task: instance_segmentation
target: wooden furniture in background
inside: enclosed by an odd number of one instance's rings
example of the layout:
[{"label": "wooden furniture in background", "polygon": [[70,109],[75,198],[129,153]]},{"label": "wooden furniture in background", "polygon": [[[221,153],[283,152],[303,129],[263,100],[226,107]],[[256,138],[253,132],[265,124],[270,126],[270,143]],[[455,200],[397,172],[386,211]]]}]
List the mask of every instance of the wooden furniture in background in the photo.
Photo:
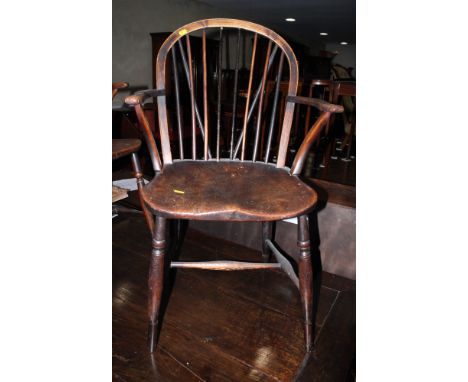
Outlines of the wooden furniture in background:
[{"label": "wooden furniture in background", "polygon": [[[127,155],[134,153],[138,151],[141,145],[141,141],[138,139],[112,139],[112,160],[114,160]],[[129,84],[125,82],[117,82],[112,84],[112,98],[113,100],[119,90],[123,89],[128,88]]]},{"label": "wooden furniture in background", "polygon": [[[335,159],[339,158],[334,154],[338,150],[342,152],[346,147],[346,153],[341,159],[345,161],[350,161],[350,153],[354,137],[356,126],[355,110],[356,86],[355,82],[347,81],[335,81],[333,84],[333,97],[332,102],[336,104],[342,103],[344,107],[343,120],[344,136],[339,149],[336,147],[337,137],[337,130],[334,116],[330,120],[330,125],[332,128],[329,134],[328,144],[324,158],[323,166],[326,167],[331,159]],[[346,133],[346,125],[348,121],[350,125],[349,133]]]},{"label": "wooden furniture in background", "polygon": [[[134,172],[141,175],[137,180],[138,189],[142,189],[143,183],[141,167],[137,153],[141,146],[141,140],[137,139],[112,139],[112,160],[115,160],[127,155],[131,155],[131,158]],[[123,189],[113,186],[113,202],[123,199],[128,195],[123,190]],[[128,88],[128,83],[124,82],[112,83],[112,100],[121,88],[122,89]],[[148,224],[152,224],[151,216],[145,206],[143,206],[143,211],[147,220]]]},{"label": "wooden furniture in background", "polygon": [[[319,89],[320,93],[318,98],[326,100],[328,102],[333,103],[333,81],[329,80],[314,79],[310,81],[309,88],[308,97],[313,97],[314,93],[314,89]],[[308,133],[310,126],[310,120],[312,108],[308,106],[307,110],[304,128],[305,128],[304,134]],[[328,132],[329,128],[329,121],[325,128],[325,132]]]},{"label": "wooden furniture in background", "polygon": [[350,123],[350,127],[349,132],[345,133],[345,137],[341,145],[341,150],[344,150],[346,147],[346,153],[342,160],[350,160],[350,153],[353,142],[354,137],[356,130],[356,86],[355,82],[337,82],[334,86],[333,102],[338,103],[339,99],[338,99],[341,95],[343,98],[343,105],[345,109],[345,113],[343,113],[343,117],[344,121],[348,120]]},{"label": "wooden furniture in background", "polygon": [[[167,260],[171,268],[193,268],[209,270],[283,269],[300,292],[304,316],[305,349],[309,352],[313,347],[312,270],[308,221],[308,213],[316,205],[317,193],[299,178],[308,151],[332,113],[344,111],[342,107],[317,99],[297,96],[298,82],[298,66],[295,55],[285,40],[273,31],[260,25],[245,21],[230,19],[208,19],[190,23],[178,29],[167,38],[159,50],[156,61],[156,89],[145,91],[126,98],[126,103],[134,107],[146,140],[156,175],[150,183],[138,188],[142,203],[155,217],[147,221],[153,234],[151,259],[148,284],[149,290],[149,350],[153,353],[156,343],[164,274],[164,265]],[[177,219],[227,221],[254,221],[263,224],[263,263],[227,261],[179,262],[166,259],[166,228],[168,219]],[[227,28],[233,28],[240,40],[242,34],[254,35],[242,129],[239,135],[235,137],[235,126],[230,127],[231,135],[223,151],[221,145],[221,117],[222,81],[212,84],[211,78],[221,79],[222,55],[218,54],[217,76],[208,76],[207,34],[215,31],[219,45],[223,44],[223,34]],[[259,149],[262,119],[275,120],[275,114],[263,115],[265,89],[274,59],[278,62],[278,74],[272,76],[280,82],[283,66],[287,67],[289,76],[276,163],[270,163],[274,122],[269,125],[264,150]],[[285,166],[295,104],[317,107],[322,112],[301,145],[290,169]],[[299,268],[298,277],[291,263],[282,255],[273,242],[273,222],[278,220],[298,216],[298,243],[299,255],[292,255]],[[162,159],[141,105],[148,96],[155,98],[157,102],[162,155]],[[188,91],[191,133],[191,144],[187,151],[183,144],[183,130],[181,126],[181,87]],[[175,122],[172,126],[168,122],[167,68],[174,67]],[[201,53],[201,83],[196,81],[193,65],[193,55]],[[192,48],[190,35],[195,32],[201,33],[202,49],[196,51]],[[260,39],[267,40],[265,60],[258,60],[257,44]],[[238,98],[237,80],[240,60],[236,60],[234,74],[233,100]],[[216,105],[213,111],[209,104],[208,90],[215,92]],[[180,143],[171,145],[170,129],[177,131]],[[257,66],[262,68],[260,78],[253,78]],[[187,81],[178,81],[180,61],[182,75]],[[279,86],[276,86],[274,98],[278,99]],[[236,100],[234,101],[232,115],[236,115]],[[210,113],[216,116],[215,124],[210,119]],[[136,177],[142,182],[142,174],[137,171]],[[268,262],[272,253],[277,262]],[[136,155],[133,162],[138,167]],[[232,125],[237,121],[233,117]]]},{"label": "wooden furniture in background", "polygon": [[[141,141],[138,139],[112,139],[112,161],[126,155],[134,153],[138,151],[141,145]],[[119,90],[128,88],[129,84],[125,82],[117,82],[112,84],[112,98],[113,100]]]},{"label": "wooden furniture in background", "polygon": [[138,151],[141,145],[141,141],[138,139],[112,139],[112,159],[114,160],[133,153]]}]

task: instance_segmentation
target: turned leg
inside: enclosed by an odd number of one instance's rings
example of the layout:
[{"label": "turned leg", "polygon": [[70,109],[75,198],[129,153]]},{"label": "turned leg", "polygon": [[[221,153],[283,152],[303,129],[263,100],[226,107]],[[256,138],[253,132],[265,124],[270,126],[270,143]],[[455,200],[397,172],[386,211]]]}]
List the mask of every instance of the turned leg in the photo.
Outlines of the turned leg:
[{"label": "turned leg", "polygon": [[138,192],[140,203],[142,209],[148,226],[150,230],[150,232],[154,232],[154,218],[150,211],[149,211],[145,205],[142,194],[144,184],[142,171],[140,164],[139,159],[136,153],[131,153],[131,159],[134,172],[137,182]]},{"label": "turned leg", "polygon": [[312,350],[314,343],[312,305],[313,292],[312,294],[312,283],[313,279],[311,255],[310,246],[308,217],[306,215],[298,217],[298,236],[299,258],[299,283],[301,299],[304,315],[304,329],[306,348],[307,353]]},{"label": "turned leg", "polygon": [[271,251],[266,243],[266,239],[273,240],[273,226],[274,222],[268,221],[270,222],[262,222],[262,252],[263,262],[268,263],[271,255]]},{"label": "turned leg", "polygon": [[158,318],[159,309],[161,301],[163,287],[164,269],[164,259],[166,244],[165,238],[166,224],[166,219],[162,217],[157,216],[153,235],[152,246],[152,250],[149,273],[148,286],[149,290],[148,301],[149,329],[148,334],[148,341],[149,351],[153,353],[157,340]]}]

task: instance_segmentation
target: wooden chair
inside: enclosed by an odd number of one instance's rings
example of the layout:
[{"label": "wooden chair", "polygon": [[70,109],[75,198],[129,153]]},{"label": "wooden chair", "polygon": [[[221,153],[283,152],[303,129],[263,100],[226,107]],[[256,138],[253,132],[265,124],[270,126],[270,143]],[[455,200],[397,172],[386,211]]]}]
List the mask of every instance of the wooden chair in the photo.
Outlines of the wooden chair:
[{"label": "wooden chair", "polygon": [[[135,153],[138,151],[141,145],[141,141],[138,139],[112,139],[112,160],[115,160],[127,155]],[[112,84],[112,100],[115,96],[119,90],[123,89],[128,88],[129,84],[125,82],[117,82]]]},{"label": "wooden chair", "polygon": [[[341,101],[347,113],[343,115],[344,125],[345,127],[347,117],[349,114],[350,126],[350,130],[347,134],[346,132],[339,149],[342,153],[346,147],[346,152],[342,159],[344,161],[350,161],[350,154],[356,127],[355,109],[356,105],[355,101],[356,95],[356,86],[355,82],[343,81],[336,81],[333,86],[333,94],[332,103],[337,104]],[[338,148],[336,148],[336,130],[334,127],[330,134],[330,140],[327,148],[327,152],[324,157],[324,168],[328,165],[330,158],[337,159],[338,157],[334,155]],[[335,118],[331,117],[330,124],[333,128]]]},{"label": "wooden chair", "polygon": [[[345,109],[349,114],[350,124],[350,131],[346,134],[344,139],[341,145],[341,150],[344,150],[346,147],[346,153],[342,160],[346,161],[350,161],[350,156],[351,148],[356,129],[356,86],[355,82],[336,82],[334,88],[333,102],[338,104],[338,97],[340,96],[344,97],[343,102]],[[346,120],[346,113],[342,115]]]},{"label": "wooden chair", "polygon": [[[126,103],[134,106],[149,149],[155,173],[153,180],[139,189],[141,202],[153,217],[148,222],[153,234],[149,279],[149,351],[153,352],[157,337],[157,329],[163,285],[166,244],[167,219],[211,220],[216,221],[254,221],[263,223],[263,263],[226,261],[186,262],[169,261],[171,268],[190,268],[227,271],[261,269],[283,269],[299,290],[304,312],[305,347],[309,352],[313,347],[312,310],[312,271],[307,213],[314,207],[317,201],[316,192],[298,178],[308,150],[332,113],[344,111],[342,107],[321,100],[296,96],[298,84],[298,65],[293,51],[283,38],[271,30],[251,22],[218,18],[193,22],[178,29],[168,37],[159,50],[156,63],[157,87],[126,98]],[[225,28],[234,28],[239,43],[242,33],[253,33],[253,41],[248,88],[242,130],[238,136],[234,136],[235,128],[231,126],[231,136],[224,155],[220,147],[221,126],[221,84],[209,83],[207,71],[206,35],[217,36],[221,47]],[[265,88],[274,60],[277,64],[276,80],[280,82],[285,60],[289,70],[289,81],[276,164],[269,162],[274,123],[270,122],[264,157],[259,156],[260,129],[263,118],[269,117],[262,114]],[[288,142],[296,103],[317,107],[322,113],[303,141],[290,169],[286,166]],[[272,223],[280,219],[298,217],[298,240],[299,254],[293,257],[298,262],[299,278],[291,264],[273,244]],[[182,86],[190,93],[191,127],[191,146],[188,153],[180,142],[172,147],[169,139],[168,102],[176,102],[176,128],[182,141],[179,97]],[[162,159],[141,105],[148,96],[157,98]],[[202,36],[203,84],[195,84],[191,57],[195,52],[191,49],[190,36],[193,32]],[[175,96],[171,101],[166,94],[166,68],[169,64],[173,67]],[[258,40],[265,38],[268,43],[263,62],[256,62]],[[208,90],[214,90],[218,101],[216,113],[208,109]],[[235,101],[238,97],[237,77],[239,68],[239,58],[235,64],[235,76],[233,89],[223,90],[233,92]],[[261,65],[261,77],[255,83],[253,67]],[[217,71],[222,69],[222,54],[218,54]],[[268,262],[272,252],[278,262]],[[236,116],[236,104],[234,100],[232,113]],[[196,100],[196,95],[201,95],[201,106]],[[277,103],[279,87],[275,87],[276,99]],[[269,119],[274,121],[275,113]],[[202,134],[195,134],[197,128]]]}]

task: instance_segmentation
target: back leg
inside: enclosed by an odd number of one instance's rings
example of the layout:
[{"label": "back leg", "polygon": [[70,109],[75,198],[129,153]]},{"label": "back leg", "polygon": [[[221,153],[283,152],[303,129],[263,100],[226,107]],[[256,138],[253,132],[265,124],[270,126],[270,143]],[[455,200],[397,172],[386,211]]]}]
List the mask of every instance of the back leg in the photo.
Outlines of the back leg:
[{"label": "back leg", "polygon": [[274,226],[274,222],[268,221],[270,222],[262,222],[262,252],[263,262],[267,263],[270,259],[271,255],[271,251],[267,244],[266,245],[266,240],[268,239],[273,242]]}]

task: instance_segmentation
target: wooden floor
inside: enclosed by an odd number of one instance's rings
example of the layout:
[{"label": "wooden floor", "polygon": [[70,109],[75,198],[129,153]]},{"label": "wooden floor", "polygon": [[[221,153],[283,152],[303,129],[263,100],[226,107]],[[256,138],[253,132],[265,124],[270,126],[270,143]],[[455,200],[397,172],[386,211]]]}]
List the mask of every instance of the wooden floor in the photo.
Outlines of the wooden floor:
[{"label": "wooden floor", "polygon": [[[113,222],[113,381],[355,381],[355,282],[324,272],[317,318],[318,333],[315,352],[307,355],[304,350],[302,315],[299,293],[288,277],[281,272],[269,270],[260,271],[222,272],[182,269],[172,273],[169,281],[171,290],[163,322],[157,351],[151,356],[146,349],[147,318],[146,313],[146,285],[151,239],[141,213],[121,213]],[[216,259],[261,261],[261,253],[225,241],[208,237],[189,229],[180,252],[180,260],[212,260]]]}]

